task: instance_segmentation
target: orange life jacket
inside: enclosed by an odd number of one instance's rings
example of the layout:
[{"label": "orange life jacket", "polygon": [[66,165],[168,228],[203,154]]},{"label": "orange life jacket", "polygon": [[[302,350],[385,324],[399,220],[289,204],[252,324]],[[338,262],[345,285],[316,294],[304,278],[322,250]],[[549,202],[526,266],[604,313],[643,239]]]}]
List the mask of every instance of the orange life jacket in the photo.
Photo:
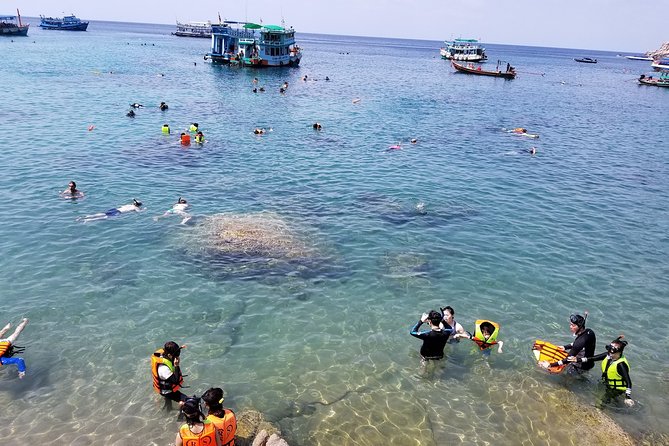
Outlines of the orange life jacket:
[{"label": "orange life jacket", "polygon": [[237,426],[235,414],[232,410],[224,409],[224,414],[222,418],[209,414],[206,419],[212,422],[216,428],[222,446],[235,446],[235,438]]},{"label": "orange life jacket", "polygon": [[203,423],[205,428],[198,434],[191,432],[188,424],[183,424],[179,430],[179,434],[183,441],[183,446],[212,446],[216,445],[216,428],[212,422],[205,420]]},{"label": "orange life jacket", "polygon": [[[10,353],[12,345],[10,341],[4,341],[0,342],[0,357],[4,356],[6,353]],[[0,367],[2,365],[1,361],[0,363]]]},{"label": "orange life jacket", "polygon": [[183,377],[179,371],[178,377],[178,384],[174,384],[160,378],[158,372],[158,367],[162,364],[166,366],[174,373],[176,373],[175,368],[170,360],[164,357],[163,358],[164,350],[162,348],[155,351],[151,357],[151,370],[153,378],[153,386],[155,391],[161,395],[165,395],[179,391],[183,383]]}]

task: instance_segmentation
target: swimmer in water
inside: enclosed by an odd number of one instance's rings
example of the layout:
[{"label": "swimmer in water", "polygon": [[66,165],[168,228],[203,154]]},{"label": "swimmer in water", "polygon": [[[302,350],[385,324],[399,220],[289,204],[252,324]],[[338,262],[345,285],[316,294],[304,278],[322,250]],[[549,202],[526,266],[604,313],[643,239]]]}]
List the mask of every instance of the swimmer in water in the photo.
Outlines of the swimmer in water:
[{"label": "swimmer in water", "polygon": [[253,133],[257,135],[261,135],[266,133],[266,130],[263,128],[255,128],[253,132]]},{"label": "swimmer in water", "polygon": [[192,217],[187,211],[190,207],[186,199],[179,197],[176,203],[161,216],[154,217],[154,221],[156,221],[160,218],[172,215],[177,215],[182,217],[181,225],[187,223]]},{"label": "swimmer in water", "polygon": [[69,185],[68,183],[68,188],[61,192],[60,195],[64,198],[76,199],[77,198],[83,198],[85,194],[81,191],[77,189],[76,184],[74,181],[70,181]]},{"label": "swimmer in water", "polygon": [[135,117],[135,113],[133,109],[131,109],[127,112],[126,116],[129,117],[133,118]]},{"label": "swimmer in water", "polygon": [[312,125],[313,129],[318,131],[322,130],[322,125],[319,123],[317,122]]},{"label": "swimmer in water", "polygon": [[25,363],[23,358],[15,357],[14,355],[22,352],[24,348],[14,345],[20,334],[28,323],[28,319],[24,317],[19,325],[18,325],[13,334],[6,338],[3,337],[11,327],[11,323],[8,323],[5,327],[0,330],[0,366],[4,365],[15,364],[18,369],[18,376],[21,380],[25,375],[26,370]]},{"label": "swimmer in water", "polygon": [[141,108],[144,106],[141,104],[137,103],[133,103],[129,105],[133,108]]},{"label": "swimmer in water", "polygon": [[89,215],[83,217],[79,217],[77,221],[87,222],[111,218],[123,214],[133,212],[139,212],[143,210],[141,207],[142,203],[135,199],[134,198],[132,204],[123,205],[118,208],[114,208],[110,209],[105,212]]}]

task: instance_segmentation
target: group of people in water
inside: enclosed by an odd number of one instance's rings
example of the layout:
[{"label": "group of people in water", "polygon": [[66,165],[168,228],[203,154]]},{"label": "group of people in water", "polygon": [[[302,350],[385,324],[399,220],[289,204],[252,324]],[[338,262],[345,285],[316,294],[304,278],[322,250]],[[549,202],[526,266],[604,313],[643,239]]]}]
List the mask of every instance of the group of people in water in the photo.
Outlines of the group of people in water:
[{"label": "group of people in water", "polygon": [[[180,345],[173,341],[167,341],[163,347],[156,350],[151,357],[151,370],[154,391],[164,398],[166,407],[170,408],[173,402],[178,403],[185,422],[178,430],[175,441],[176,446],[188,445],[229,446],[234,446],[237,427],[236,417],[233,411],[223,407],[224,393],[221,388],[210,388],[203,393],[201,397],[194,396],[190,397],[181,392],[184,381],[180,366],[180,353],[186,346]],[[207,412],[206,418],[203,412],[201,402]]]},{"label": "group of people in water", "polygon": [[[636,403],[631,397],[632,382],[630,376],[630,365],[623,353],[627,343],[621,335],[606,345],[606,352],[595,355],[596,345],[596,336],[593,330],[586,328],[587,311],[584,316],[572,313],[569,320],[570,331],[575,338],[572,343],[562,346],[555,346],[557,351],[554,359],[563,358],[553,362],[546,360],[539,360],[538,365],[543,369],[558,373],[565,369],[569,375],[579,375],[593,368],[595,362],[601,361],[602,381],[605,386],[605,394],[600,403],[607,404],[624,395],[624,405],[632,406]],[[433,310],[423,314],[410,330],[411,335],[423,341],[420,352],[422,362],[443,359],[446,343],[457,343],[461,339],[469,339],[474,342],[485,357],[489,356],[493,346],[498,345],[498,353],[502,353],[503,341],[498,339],[500,325],[492,321],[481,319],[475,322],[474,334],[466,331],[454,318],[455,312],[451,306],[446,306],[437,311]],[[429,330],[419,330],[426,322],[429,326]]]}]

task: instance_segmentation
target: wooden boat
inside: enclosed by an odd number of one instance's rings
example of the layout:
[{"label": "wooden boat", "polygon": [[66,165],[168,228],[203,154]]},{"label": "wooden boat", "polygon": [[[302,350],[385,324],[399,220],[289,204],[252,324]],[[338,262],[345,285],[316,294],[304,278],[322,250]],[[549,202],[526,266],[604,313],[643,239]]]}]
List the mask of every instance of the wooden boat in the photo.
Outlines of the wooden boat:
[{"label": "wooden boat", "polygon": [[586,63],[596,64],[597,63],[597,59],[593,59],[588,57],[583,57],[585,58],[575,58],[573,59],[577,62]]},{"label": "wooden boat", "polygon": [[661,87],[669,87],[669,73],[662,72],[659,77],[655,78],[652,76],[647,76],[643,74],[639,77],[638,82],[643,85],[647,85]]},{"label": "wooden boat", "polygon": [[43,29],[76,31],[86,31],[89,24],[89,22],[81,20],[73,15],[65,16],[61,18],[57,18],[40,16],[41,21],[39,26]]},{"label": "wooden boat", "polygon": [[17,8],[17,16],[0,16],[0,35],[9,36],[27,36],[29,24],[23,24],[21,20],[20,14]]},{"label": "wooden boat", "polygon": [[451,59],[452,66],[458,71],[470,74],[495,77],[499,77],[507,79],[511,79],[515,78],[516,74],[515,68],[507,63],[505,72],[500,70],[500,65],[502,61],[497,61],[497,68],[495,71],[491,71],[483,70],[481,66],[475,67],[473,63],[464,64],[460,64]]}]

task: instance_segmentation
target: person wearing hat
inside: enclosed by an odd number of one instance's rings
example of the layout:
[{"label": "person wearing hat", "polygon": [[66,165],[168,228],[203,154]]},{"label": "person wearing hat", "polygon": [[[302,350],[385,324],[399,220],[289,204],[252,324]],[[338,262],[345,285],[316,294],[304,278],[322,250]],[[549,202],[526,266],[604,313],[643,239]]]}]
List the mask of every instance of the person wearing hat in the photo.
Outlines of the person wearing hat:
[{"label": "person wearing hat", "polygon": [[206,420],[211,421],[215,427],[219,438],[222,445],[231,446],[235,446],[235,437],[237,429],[237,424],[236,417],[233,411],[222,406],[224,399],[224,391],[220,388],[210,388],[201,397],[207,409],[208,413]]},{"label": "person wearing hat", "polygon": [[211,421],[205,420],[200,408],[200,398],[192,397],[186,399],[182,407],[182,411],[187,422],[181,425],[175,439],[175,446],[181,446],[185,445],[190,446],[222,446],[214,425]]},{"label": "person wearing hat", "polygon": [[598,361],[602,361],[602,380],[606,387],[605,397],[603,403],[607,404],[621,395],[625,395],[625,404],[631,407],[636,403],[631,398],[632,383],[629,375],[630,369],[630,365],[623,353],[624,349],[628,344],[621,335],[606,346],[606,352],[590,357],[572,358],[570,362],[579,362],[583,364],[593,364]]},{"label": "person wearing hat", "polygon": [[571,344],[564,345],[561,348],[568,351],[568,356],[565,360],[561,360],[547,365],[553,367],[568,364],[567,372],[571,374],[578,374],[593,368],[594,363],[590,362],[580,362],[580,359],[593,356],[596,348],[596,336],[593,330],[585,327],[585,325],[588,313],[586,311],[585,317],[579,314],[572,314],[570,317],[570,330],[575,339]]},{"label": "person wearing hat", "polygon": [[[428,313],[424,313],[419,320],[410,331],[411,335],[424,341],[419,352],[423,361],[432,360],[438,360],[444,358],[444,347],[454,330],[450,328],[444,328],[442,322],[443,317],[441,313],[433,310]],[[430,331],[419,331],[420,326],[429,320]]]}]

